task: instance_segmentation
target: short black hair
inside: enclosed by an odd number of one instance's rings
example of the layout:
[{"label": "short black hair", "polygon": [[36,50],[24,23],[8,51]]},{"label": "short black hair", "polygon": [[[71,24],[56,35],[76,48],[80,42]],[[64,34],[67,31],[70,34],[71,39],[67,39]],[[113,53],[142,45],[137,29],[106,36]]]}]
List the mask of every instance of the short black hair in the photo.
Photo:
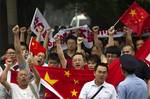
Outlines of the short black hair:
[{"label": "short black hair", "polygon": [[87,59],[87,61],[91,61],[97,63],[95,64],[99,64],[101,61],[99,56],[97,55],[90,55]]},{"label": "short black hair", "polygon": [[77,37],[76,37],[72,35],[68,35],[66,39],[66,44],[68,40],[71,39],[75,41],[77,41]]},{"label": "short black hair", "polygon": [[106,67],[108,72],[108,64],[106,63],[100,63],[98,64],[94,67],[94,71],[96,71],[98,67],[99,66]]},{"label": "short black hair", "polygon": [[136,57],[128,54],[123,54],[125,55],[120,56],[120,61],[122,69],[129,74],[133,74],[138,67],[140,67],[140,65],[139,61],[135,58]]},{"label": "short black hair", "polygon": [[115,46],[108,46],[110,47],[106,47],[105,52],[105,56],[107,53],[114,54],[115,54],[119,57],[121,55],[121,51],[119,47]]},{"label": "short black hair", "polygon": [[60,61],[59,57],[57,53],[49,53],[48,58],[48,60],[54,60],[58,62],[59,64],[60,62]]}]

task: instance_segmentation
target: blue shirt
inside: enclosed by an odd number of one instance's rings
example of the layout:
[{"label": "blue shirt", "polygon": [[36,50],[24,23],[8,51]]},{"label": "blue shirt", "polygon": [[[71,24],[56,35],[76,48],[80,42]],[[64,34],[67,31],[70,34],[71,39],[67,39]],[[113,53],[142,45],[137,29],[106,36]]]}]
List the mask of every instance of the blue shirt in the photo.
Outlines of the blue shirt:
[{"label": "blue shirt", "polygon": [[143,80],[139,78],[134,74],[130,75],[128,75],[125,80],[121,82],[118,86],[118,98],[116,99],[148,99],[148,91],[147,86],[144,80]]}]

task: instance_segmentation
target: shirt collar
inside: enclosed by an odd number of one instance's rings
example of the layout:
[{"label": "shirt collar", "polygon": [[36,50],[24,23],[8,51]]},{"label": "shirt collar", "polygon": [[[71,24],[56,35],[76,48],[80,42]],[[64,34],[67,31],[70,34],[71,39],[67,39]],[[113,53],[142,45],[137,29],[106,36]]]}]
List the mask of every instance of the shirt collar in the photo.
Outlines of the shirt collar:
[{"label": "shirt collar", "polygon": [[[94,80],[92,81],[91,82],[92,87],[93,86],[98,86],[95,84],[95,80]],[[101,85],[99,86],[103,86],[106,87],[106,82],[104,81],[105,82]]]}]

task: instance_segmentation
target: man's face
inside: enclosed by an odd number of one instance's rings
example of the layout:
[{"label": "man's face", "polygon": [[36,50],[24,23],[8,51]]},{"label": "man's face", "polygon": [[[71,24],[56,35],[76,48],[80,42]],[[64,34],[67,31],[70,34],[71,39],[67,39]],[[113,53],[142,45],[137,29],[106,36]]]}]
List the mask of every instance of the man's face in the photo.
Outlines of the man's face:
[{"label": "man's face", "polygon": [[27,87],[29,83],[29,79],[28,72],[25,70],[20,70],[18,73],[17,78],[17,82],[19,86],[25,88],[23,87]]},{"label": "man's face", "polygon": [[132,46],[126,46],[122,48],[122,54],[127,54],[134,55],[135,54],[131,47]]},{"label": "man's face", "polygon": [[107,53],[106,56],[107,60],[107,64],[111,64],[113,60],[114,61],[117,57],[117,54]]},{"label": "man's face", "polygon": [[75,55],[72,60],[73,65],[75,69],[80,69],[84,68],[84,60],[82,55]]},{"label": "man's face", "polygon": [[14,59],[12,60],[16,59],[15,50],[10,48],[6,51],[6,57],[9,58]]},{"label": "man's face", "polygon": [[34,60],[35,59],[37,65],[42,66],[44,64],[45,60],[45,53],[41,52],[40,52],[35,56]]},{"label": "man's face", "polygon": [[137,51],[144,43],[144,41],[142,40],[138,40],[136,41],[136,45]]},{"label": "man's face", "polygon": [[97,68],[98,69],[94,72],[95,80],[96,82],[100,84],[104,82],[107,76],[107,68],[99,65]]},{"label": "man's face", "polygon": [[77,47],[76,42],[76,41],[72,39],[69,39],[67,42],[67,46],[68,50],[72,51],[76,50],[76,45]]},{"label": "man's face", "polygon": [[49,59],[48,62],[48,66],[51,67],[59,67],[60,66],[58,62],[55,60]]},{"label": "man's face", "polygon": [[89,60],[88,63],[88,69],[90,70],[94,70],[94,66],[95,67],[97,63],[93,61]]}]

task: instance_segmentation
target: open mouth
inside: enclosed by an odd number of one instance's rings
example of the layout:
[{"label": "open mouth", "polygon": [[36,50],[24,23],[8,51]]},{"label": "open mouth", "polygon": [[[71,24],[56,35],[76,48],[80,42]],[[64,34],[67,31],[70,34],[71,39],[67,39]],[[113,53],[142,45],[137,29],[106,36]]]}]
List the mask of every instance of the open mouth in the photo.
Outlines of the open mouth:
[{"label": "open mouth", "polygon": [[80,67],[80,65],[76,65],[76,67]]},{"label": "open mouth", "polygon": [[25,82],[26,82],[26,79],[23,79],[20,81]]},{"label": "open mouth", "polygon": [[41,62],[40,60],[37,61],[39,65]]}]

